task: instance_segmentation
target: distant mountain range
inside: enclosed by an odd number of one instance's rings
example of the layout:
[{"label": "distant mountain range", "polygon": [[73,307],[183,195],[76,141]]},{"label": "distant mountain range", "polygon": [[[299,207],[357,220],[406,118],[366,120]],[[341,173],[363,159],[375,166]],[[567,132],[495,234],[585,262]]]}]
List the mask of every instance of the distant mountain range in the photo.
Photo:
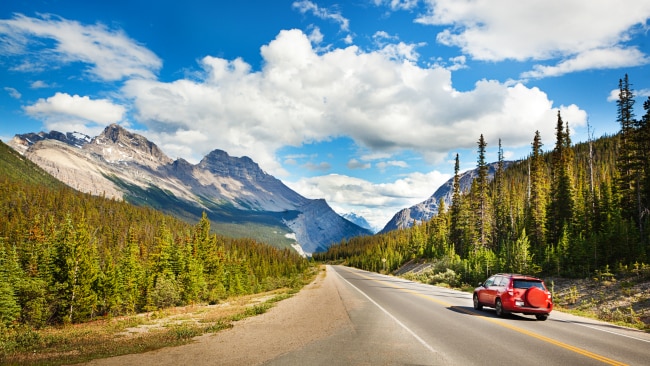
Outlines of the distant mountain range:
[{"label": "distant mountain range", "polygon": [[[437,189],[431,197],[424,201],[408,208],[403,209],[396,213],[379,233],[385,233],[393,230],[411,227],[416,223],[426,222],[438,213],[441,198],[445,203],[446,207],[450,207],[452,203],[453,191],[453,177]],[[478,176],[478,169],[466,171],[459,176],[459,183],[461,192],[468,192],[473,181]],[[497,162],[488,165],[488,178],[492,180],[498,166]],[[507,161],[504,164],[504,170],[513,162]]]},{"label": "distant mountain range", "polygon": [[122,199],[137,205],[149,206],[191,221],[197,221],[205,211],[218,231],[226,235],[251,237],[281,247],[291,247],[307,254],[326,250],[331,245],[347,238],[363,235],[372,235],[371,231],[335,213],[323,199],[306,199],[263,170],[248,157],[231,157],[225,151],[213,150],[195,165],[181,159],[171,160],[152,142],[113,123],[94,138],[78,133],[45,132],[16,135],[9,145],[61,181],[80,191],[115,199]]},{"label": "distant mountain range", "polygon": [[365,218],[361,216],[354,213],[343,213],[345,214],[341,214],[341,216],[350,221],[363,228],[371,231],[374,232],[378,231],[378,230],[372,227]]}]

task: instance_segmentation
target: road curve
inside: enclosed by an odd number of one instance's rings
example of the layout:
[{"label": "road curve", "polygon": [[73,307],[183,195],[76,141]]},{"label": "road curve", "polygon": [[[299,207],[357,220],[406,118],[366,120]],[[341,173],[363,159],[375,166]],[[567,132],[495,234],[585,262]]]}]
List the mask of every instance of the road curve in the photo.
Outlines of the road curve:
[{"label": "road curve", "polygon": [[650,365],[650,335],[642,332],[554,311],[547,321],[538,321],[532,316],[514,315],[499,319],[491,309],[479,311],[473,309],[470,294],[448,289],[416,283],[397,278],[340,266],[331,266],[328,273],[337,277],[337,288],[354,327],[270,361],[267,365],[310,364],[334,365],[355,364],[359,365],[396,364],[440,365],[500,365],[504,364],[541,365]]}]

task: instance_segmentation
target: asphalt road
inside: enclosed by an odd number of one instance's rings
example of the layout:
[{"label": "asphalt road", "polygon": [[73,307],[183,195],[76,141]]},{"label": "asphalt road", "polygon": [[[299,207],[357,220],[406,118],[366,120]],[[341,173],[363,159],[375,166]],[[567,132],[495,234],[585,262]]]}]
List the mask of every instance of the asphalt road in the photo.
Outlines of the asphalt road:
[{"label": "asphalt road", "polygon": [[474,310],[470,294],[443,288],[416,283],[397,278],[340,266],[329,266],[327,276],[335,276],[338,293],[345,306],[352,325],[331,336],[269,361],[265,365],[604,365],[650,365],[650,334],[564,313],[553,311],[547,321],[537,321],[534,317],[515,314],[505,318],[498,318],[492,309]]}]

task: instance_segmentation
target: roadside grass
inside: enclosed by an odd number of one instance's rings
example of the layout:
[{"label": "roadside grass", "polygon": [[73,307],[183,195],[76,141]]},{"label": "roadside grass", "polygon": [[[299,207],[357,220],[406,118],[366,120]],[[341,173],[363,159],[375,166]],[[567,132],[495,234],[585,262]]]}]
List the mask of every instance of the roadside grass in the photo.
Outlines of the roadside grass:
[{"label": "roadside grass", "polygon": [[291,297],[316,276],[314,272],[311,277],[305,278],[301,286],[294,288],[285,288],[257,294],[230,298],[216,305],[194,305],[170,308],[148,313],[104,319],[91,322],[36,330],[28,327],[17,327],[0,331],[0,365],[56,365],[82,363],[95,359],[135,353],[140,353],[162,348],[190,343],[195,337],[231,328],[236,321],[265,313],[280,301]]},{"label": "roadside grass", "polygon": [[556,310],[603,321],[618,325],[634,328],[650,333],[650,278],[640,278],[636,276],[626,276],[618,279],[614,277],[603,279],[598,277],[577,280],[553,279],[547,283],[552,293]]}]

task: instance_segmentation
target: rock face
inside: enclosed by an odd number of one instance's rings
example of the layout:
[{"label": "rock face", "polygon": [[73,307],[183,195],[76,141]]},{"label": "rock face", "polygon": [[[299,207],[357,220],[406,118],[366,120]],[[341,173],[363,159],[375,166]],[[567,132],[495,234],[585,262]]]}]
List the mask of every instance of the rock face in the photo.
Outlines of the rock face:
[{"label": "rock face", "polygon": [[[450,207],[452,203],[453,191],[453,177],[437,189],[431,197],[426,200],[411,207],[403,209],[396,213],[379,233],[385,233],[393,230],[411,227],[416,223],[420,223],[429,220],[438,213],[440,200],[444,201],[446,207]],[[468,192],[473,181],[478,176],[478,169],[473,169],[460,174],[459,180],[461,192]],[[488,180],[494,179],[493,178],[499,163],[491,163],[488,167]],[[504,169],[508,167],[513,162],[504,162]]]},{"label": "rock face", "polygon": [[136,204],[151,206],[187,219],[198,219],[204,210],[213,221],[223,220],[240,225],[257,224],[281,226],[289,233],[286,237],[294,237],[304,252],[309,253],[326,250],[330,245],[351,237],[372,233],[344,219],[333,211],[324,200],[313,200],[303,197],[263,170],[248,157],[231,157],[225,151],[213,150],[195,165],[182,159],[171,160],[152,142],[140,135],[132,133],[113,123],[99,135],[93,138],[79,134],[64,134],[56,132],[18,135],[8,144],[58,179],[80,191],[116,199],[124,199]]},{"label": "rock face", "polygon": [[127,164],[130,163],[137,164],[155,169],[161,166],[171,164],[173,161],[168,157],[152,142],[140,135],[134,134],[115,124],[109,126],[98,136],[93,139],[90,144],[82,146],[85,150],[93,152],[103,158],[106,162],[111,163]]},{"label": "rock face", "polygon": [[23,153],[32,145],[39,141],[46,140],[55,140],[60,141],[72,146],[81,147],[92,140],[90,137],[84,134],[78,133],[66,133],[66,134],[56,131],[52,131],[48,133],[43,132],[37,133],[29,133],[16,136],[10,144],[14,149],[22,153]]}]

